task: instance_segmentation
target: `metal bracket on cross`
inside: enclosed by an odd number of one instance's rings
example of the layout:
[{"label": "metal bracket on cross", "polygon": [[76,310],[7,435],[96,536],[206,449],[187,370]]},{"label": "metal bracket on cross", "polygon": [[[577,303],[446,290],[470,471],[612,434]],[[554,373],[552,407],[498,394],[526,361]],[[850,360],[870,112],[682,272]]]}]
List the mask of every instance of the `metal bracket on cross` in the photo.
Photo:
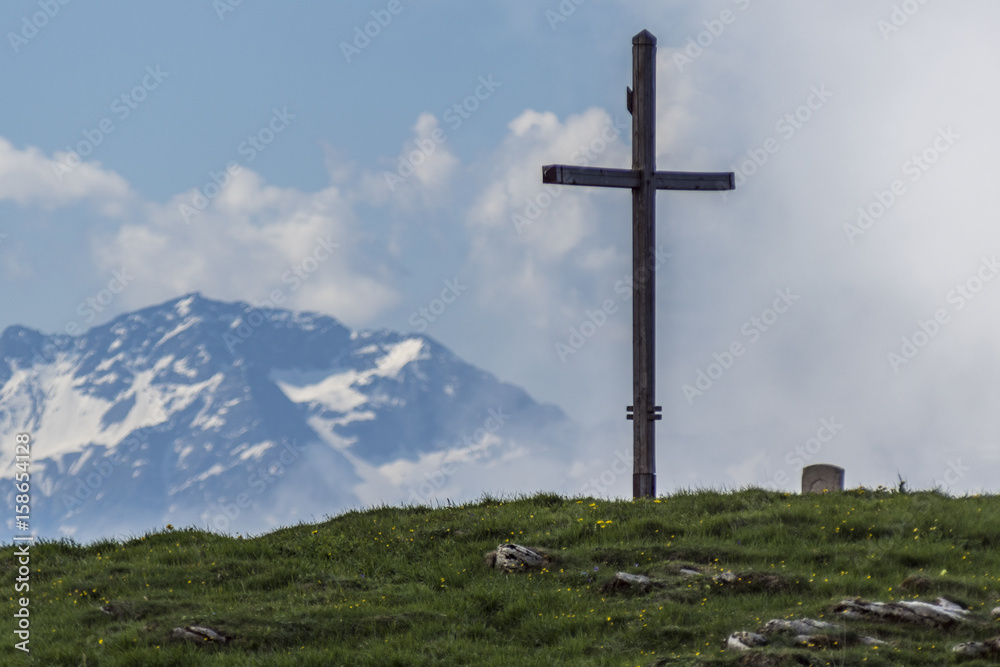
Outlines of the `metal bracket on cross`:
[{"label": "metal bracket on cross", "polygon": [[[662,411],[662,406],[654,406],[650,411],[649,420],[662,420],[662,414],[658,414]],[[629,405],[626,409],[628,414],[626,416],[627,420],[633,420],[634,416],[634,406]]]}]

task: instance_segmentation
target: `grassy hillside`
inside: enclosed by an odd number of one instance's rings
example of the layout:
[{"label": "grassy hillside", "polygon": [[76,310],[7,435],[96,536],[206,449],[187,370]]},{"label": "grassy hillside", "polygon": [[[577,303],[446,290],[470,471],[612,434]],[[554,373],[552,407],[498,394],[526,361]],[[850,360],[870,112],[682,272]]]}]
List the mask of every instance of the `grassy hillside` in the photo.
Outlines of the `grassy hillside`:
[{"label": "grassy hillside", "polygon": [[[224,537],[195,530],[167,529],[122,543],[107,541],[84,547],[63,541],[38,544],[31,549],[31,656],[13,648],[16,560],[12,546],[0,549],[0,569],[10,609],[0,653],[2,664],[103,667],[145,665],[309,666],[314,665],[734,665],[738,664],[887,665],[997,664],[953,657],[953,644],[1000,635],[1000,622],[990,620],[990,610],[1000,603],[1000,500],[995,496],[951,498],[931,492],[897,493],[881,489],[803,496],[752,489],[732,493],[690,492],[653,500],[608,502],[543,494],[505,501],[484,497],[480,503],[435,509],[386,507],[344,514],[322,523],[288,528],[251,539]],[[844,620],[831,610],[841,599],[857,596],[880,601],[945,597],[972,609],[970,621],[955,630]],[[772,618],[807,618],[847,623],[850,628],[826,648],[798,646],[790,635],[747,654],[721,648],[734,630],[754,630]],[[487,567],[483,556],[506,541],[544,550],[552,560],[535,572],[506,573]],[[204,625],[230,638],[227,642],[194,644],[170,637],[173,627]],[[647,575],[663,584],[644,592],[611,590],[607,585],[618,571]],[[893,644],[844,647],[855,633],[873,636]],[[927,578],[918,591],[899,587],[912,574]],[[725,570],[738,575],[732,584],[712,579]]]}]

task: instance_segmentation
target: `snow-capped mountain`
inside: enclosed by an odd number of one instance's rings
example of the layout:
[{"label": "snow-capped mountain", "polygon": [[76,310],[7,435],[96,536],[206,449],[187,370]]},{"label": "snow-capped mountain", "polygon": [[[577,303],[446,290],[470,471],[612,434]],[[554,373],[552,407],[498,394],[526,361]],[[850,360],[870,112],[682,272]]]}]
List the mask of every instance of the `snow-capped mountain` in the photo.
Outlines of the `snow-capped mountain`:
[{"label": "snow-capped mountain", "polygon": [[[386,503],[427,503],[444,479],[455,483],[462,464],[544,455],[566,439],[572,427],[560,409],[535,403],[524,391],[466,363],[428,336],[384,331],[351,331],[329,316],[209,300],[196,293],[118,317],[79,336],[47,335],[15,325],[0,334],[0,441],[10,453],[16,433],[31,433],[31,526],[36,535],[52,538],[68,536],[83,542],[102,537],[135,535],[171,522],[230,533],[252,533],[311,520],[383,499]],[[6,484],[15,474],[11,456],[0,474]],[[8,491],[8,507],[13,507],[13,491]]]}]

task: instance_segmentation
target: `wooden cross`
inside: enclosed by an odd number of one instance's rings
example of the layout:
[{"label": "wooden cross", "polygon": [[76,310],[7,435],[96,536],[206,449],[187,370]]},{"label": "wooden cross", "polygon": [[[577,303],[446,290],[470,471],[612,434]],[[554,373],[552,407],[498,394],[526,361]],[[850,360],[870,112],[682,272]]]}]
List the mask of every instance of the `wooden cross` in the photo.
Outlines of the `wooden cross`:
[{"label": "wooden cross", "polygon": [[627,418],[633,421],[634,441],[633,464],[633,498],[655,498],[655,451],[654,426],[662,407],[655,406],[655,326],[655,266],[650,263],[647,269],[647,257],[655,248],[655,190],[693,190],[718,191],[735,189],[734,173],[659,172],[655,171],[655,73],[656,37],[646,30],[633,37],[633,88],[627,88],[627,107],[633,118],[632,144],[633,160],[631,170],[552,165],[543,166],[543,183],[626,188],[632,189],[633,212],[633,405],[627,407]]}]

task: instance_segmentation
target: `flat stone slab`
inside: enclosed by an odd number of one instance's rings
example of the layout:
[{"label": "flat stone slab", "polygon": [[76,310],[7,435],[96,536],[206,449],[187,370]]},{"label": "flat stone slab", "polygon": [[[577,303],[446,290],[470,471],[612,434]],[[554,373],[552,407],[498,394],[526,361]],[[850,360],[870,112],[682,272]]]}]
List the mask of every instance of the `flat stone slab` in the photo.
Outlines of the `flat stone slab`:
[{"label": "flat stone slab", "polygon": [[758,631],[763,634],[782,633],[789,633],[799,635],[808,635],[817,633],[818,631],[839,630],[843,628],[842,626],[815,619],[804,618],[802,619],[789,620],[781,619],[773,619],[764,624]]},{"label": "flat stone slab", "polygon": [[[851,636],[843,638],[839,636],[846,628],[842,625],[809,618],[787,620],[783,619],[772,619],[759,628],[758,632],[766,636],[776,634],[793,634],[797,642],[803,645],[814,648],[833,648],[852,645],[858,643],[876,646],[892,646],[891,642],[880,640],[874,637],[862,636],[855,638]],[[837,633],[835,636],[821,633]]]},{"label": "flat stone slab", "polygon": [[208,627],[200,626],[186,626],[174,628],[171,634],[173,638],[201,644],[213,642],[216,643],[225,644],[231,638],[221,633]]},{"label": "flat stone slab", "polygon": [[645,588],[651,586],[651,580],[647,577],[643,575],[639,575],[622,572],[617,572],[615,576],[616,579],[628,584]]},{"label": "flat stone slab", "polygon": [[640,575],[623,572],[616,572],[614,578],[604,584],[601,590],[606,593],[634,590],[645,593],[653,586],[658,584],[645,575]]}]

